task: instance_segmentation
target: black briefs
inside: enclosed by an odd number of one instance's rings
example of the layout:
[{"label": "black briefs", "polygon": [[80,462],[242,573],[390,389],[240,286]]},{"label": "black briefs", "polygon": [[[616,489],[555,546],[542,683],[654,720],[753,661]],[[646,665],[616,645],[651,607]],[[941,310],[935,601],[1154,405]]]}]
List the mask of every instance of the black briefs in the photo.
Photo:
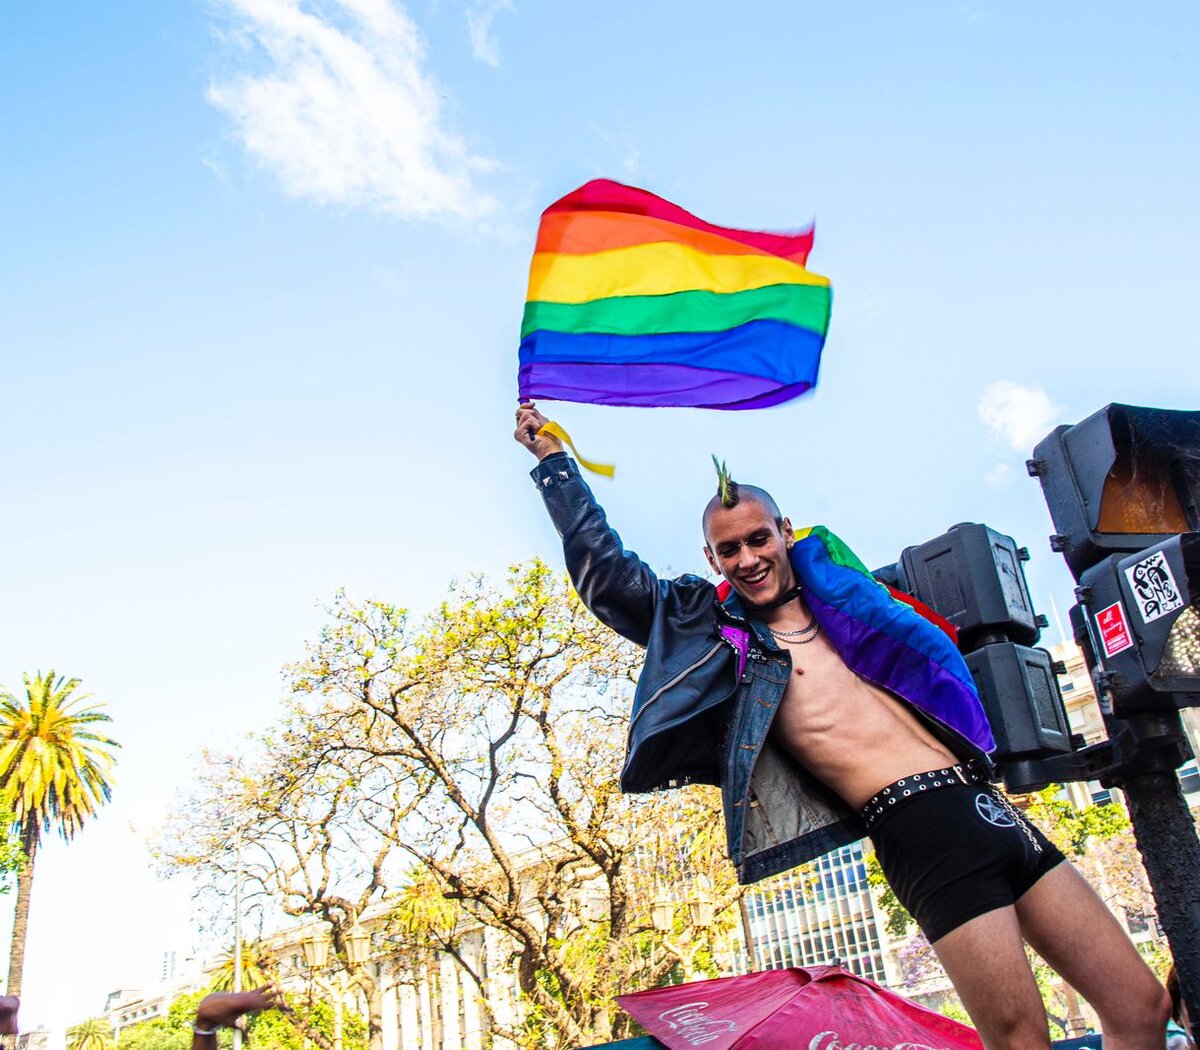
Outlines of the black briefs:
[{"label": "black briefs", "polygon": [[[870,834],[889,885],[932,943],[968,921],[994,909],[1012,905],[1046,873],[1065,859],[1062,853],[1001,794],[985,783],[965,783],[958,776],[945,777],[946,771],[934,771],[890,785],[888,799],[900,794],[895,804],[888,803],[872,821]],[[913,784],[927,783],[925,790],[912,791]]]}]

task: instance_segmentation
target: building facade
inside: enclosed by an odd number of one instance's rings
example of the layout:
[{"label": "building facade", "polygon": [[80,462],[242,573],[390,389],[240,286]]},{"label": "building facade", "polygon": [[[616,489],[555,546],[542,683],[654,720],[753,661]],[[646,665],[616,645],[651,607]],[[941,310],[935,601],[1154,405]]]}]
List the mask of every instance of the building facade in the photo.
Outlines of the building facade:
[{"label": "building facade", "polygon": [[838,963],[857,974],[883,984],[895,984],[899,977],[894,947],[886,933],[884,919],[868,884],[863,841],[830,852],[812,863],[751,887],[745,897],[745,911],[750,960],[756,970]]}]

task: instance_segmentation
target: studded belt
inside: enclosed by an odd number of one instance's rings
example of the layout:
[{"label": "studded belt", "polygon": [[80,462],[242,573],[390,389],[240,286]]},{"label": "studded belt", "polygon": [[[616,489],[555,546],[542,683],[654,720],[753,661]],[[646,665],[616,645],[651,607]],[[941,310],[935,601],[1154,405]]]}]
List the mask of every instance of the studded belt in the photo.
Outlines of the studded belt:
[{"label": "studded belt", "polygon": [[922,793],[957,784],[979,784],[987,782],[988,776],[979,763],[971,761],[941,769],[913,774],[888,785],[876,794],[862,807],[860,815],[868,831],[887,812],[902,801]]}]

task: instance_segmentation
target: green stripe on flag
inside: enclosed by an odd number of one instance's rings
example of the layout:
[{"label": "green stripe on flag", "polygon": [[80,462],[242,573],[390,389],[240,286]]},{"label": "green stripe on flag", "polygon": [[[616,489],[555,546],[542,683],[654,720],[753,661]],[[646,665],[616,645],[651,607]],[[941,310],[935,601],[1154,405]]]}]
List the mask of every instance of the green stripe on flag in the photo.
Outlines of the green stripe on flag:
[{"label": "green stripe on flag", "polygon": [[828,327],[832,292],[828,286],[781,284],[725,294],[701,290],[678,292],[670,295],[613,297],[575,304],[532,301],[526,303],[521,333],[522,339],[538,329],[571,334],[588,333],[629,336],[686,332],[719,332],[754,320],[771,319],[823,334]]}]

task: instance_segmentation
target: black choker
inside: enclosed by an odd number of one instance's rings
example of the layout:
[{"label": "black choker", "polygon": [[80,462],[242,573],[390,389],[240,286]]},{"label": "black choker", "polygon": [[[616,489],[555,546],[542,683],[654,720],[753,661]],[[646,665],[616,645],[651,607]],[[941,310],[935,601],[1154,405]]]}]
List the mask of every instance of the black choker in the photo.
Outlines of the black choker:
[{"label": "black choker", "polygon": [[766,610],[778,608],[794,600],[800,596],[802,592],[802,584],[798,583],[778,598],[770,602],[754,607],[758,610]]}]

